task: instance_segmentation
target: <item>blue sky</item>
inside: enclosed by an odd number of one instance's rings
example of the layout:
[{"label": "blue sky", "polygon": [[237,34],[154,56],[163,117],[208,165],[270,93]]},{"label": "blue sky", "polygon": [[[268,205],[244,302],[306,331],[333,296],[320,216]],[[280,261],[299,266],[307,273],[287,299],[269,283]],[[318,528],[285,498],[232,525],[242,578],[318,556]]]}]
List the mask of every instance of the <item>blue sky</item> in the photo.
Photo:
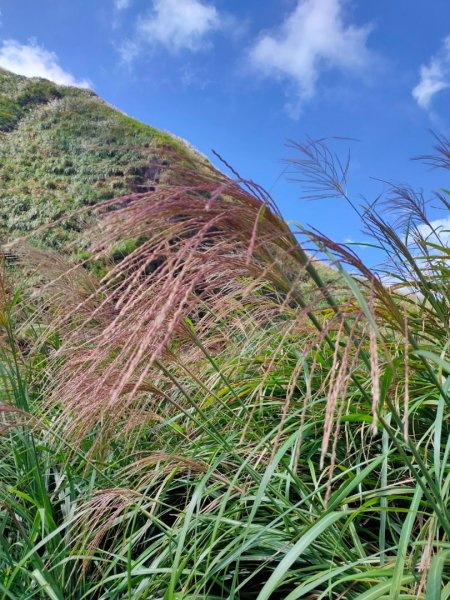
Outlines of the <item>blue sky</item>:
[{"label": "blue sky", "polygon": [[[357,204],[361,195],[371,199],[387,188],[380,180],[406,181],[428,193],[439,186],[450,187],[445,173],[431,170],[410,157],[432,152],[433,140],[429,130],[450,135],[450,2],[444,0],[200,0],[0,0],[0,66],[22,74],[44,76],[60,83],[91,86],[99,95],[131,116],[185,138],[214,161],[210,149],[215,149],[243,175],[270,189],[287,219],[315,226],[338,241],[361,239],[358,222],[349,208],[337,200],[302,201],[302,186],[287,181],[283,160],[296,154],[285,145],[287,140],[305,141],[305,137],[343,136],[358,140],[334,144],[344,154],[350,145],[353,160],[349,175],[349,193]],[[432,213],[434,218],[447,218],[440,213]]]}]

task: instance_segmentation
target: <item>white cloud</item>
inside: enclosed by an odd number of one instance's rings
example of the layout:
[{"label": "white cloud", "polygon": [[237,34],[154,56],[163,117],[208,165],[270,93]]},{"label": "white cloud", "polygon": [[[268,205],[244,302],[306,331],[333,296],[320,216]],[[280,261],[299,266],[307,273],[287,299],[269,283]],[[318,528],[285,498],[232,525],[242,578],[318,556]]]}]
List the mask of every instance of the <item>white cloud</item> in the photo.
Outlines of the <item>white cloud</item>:
[{"label": "white cloud", "polygon": [[218,10],[212,5],[199,0],[154,0],[152,12],[146,17],[141,17],[138,22],[137,32],[140,39],[152,44],[162,44],[169,50],[175,52],[185,49],[193,51],[200,49],[204,43],[207,35],[221,27],[221,21]]},{"label": "white cloud", "polygon": [[28,44],[21,44],[15,40],[4,40],[0,49],[0,67],[18,74],[30,77],[40,77],[48,79],[58,84],[88,88],[91,87],[87,80],[78,80],[70,73],[66,71],[59,65],[59,61],[57,55],[53,52],[47,50],[33,42]]},{"label": "white cloud", "polygon": [[343,6],[346,0],[298,0],[296,7],[286,18],[278,28],[271,32],[264,33],[251,48],[249,57],[252,66],[261,74],[291,81],[294,85],[296,94],[300,103],[304,103],[313,97],[321,71],[325,69],[339,69],[347,71],[361,71],[371,63],[372,57],[366,45],[368,36],[371,29],[371,25],[357,26],[344,24],[343,15]]},{"label": "white cloud", "polygon": [[131,4],[131,0],[114,0],[115,8],[118,10],[124,10],[128,8]]},{"label": "white cloud", "polygon": [[447,36],[444,40],[442,47],[438,54],[432,57],[428,65],[422,65],[420,69],[420,80],[416,87],[412,90],[412,95],[420,107],[426,110],[430,108],[431,101],[435,94],[445,89],[450,88],[450,36]]},{"label": "white cloud", "polygon": [[433,243],[439,244],[441,243],[450,248],[450,217],[445,217],[447,218],[437,219],[430,222],[431,227],[426,224],[419,225],[418,228],[419,232],[423,238]]},{"label": "white cloud", "polygon": [[138,55],[140,50],[139,45],[135,40],[127,40],[122,43],[118,50],[122,60],[125,63],[131,63],[134,58]]}]

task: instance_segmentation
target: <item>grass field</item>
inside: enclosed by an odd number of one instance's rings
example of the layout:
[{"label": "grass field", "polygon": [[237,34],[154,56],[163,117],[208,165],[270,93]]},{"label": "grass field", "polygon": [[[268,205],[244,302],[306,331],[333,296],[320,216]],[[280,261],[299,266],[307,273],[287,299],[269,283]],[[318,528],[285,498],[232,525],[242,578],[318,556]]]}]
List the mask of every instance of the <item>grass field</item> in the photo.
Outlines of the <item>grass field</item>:
[{"label": "grass field", "polygon": [[[245,181],[232,182],[206,170],[142,193],[97,203],[91,244],[85,262],[25,244],[14,247],[15,262],[5,262],[1,281],[0,598],[69,600],[206,599],[427,599],[450,598],[449,277],[447,232],[433,230],[420,198],[406,188],[393,189],[388,223],[386,207],[374,205],[361,212],[362,221],[385,260],[382,270],[368,269],[351,250],[305,228],[290,229],[265,191]],[[320,195],[345,198],[346,172],[320,142],[297,147],[299,160],[293,165]],[[449,169],[450,147],[440,138],[438,166]],[[436,195],[443,209],[448,210],[448,191]],[[101,259],[107,266],[103,272],[88,267]],[[111,259],[125,241],[126,248]]]}]

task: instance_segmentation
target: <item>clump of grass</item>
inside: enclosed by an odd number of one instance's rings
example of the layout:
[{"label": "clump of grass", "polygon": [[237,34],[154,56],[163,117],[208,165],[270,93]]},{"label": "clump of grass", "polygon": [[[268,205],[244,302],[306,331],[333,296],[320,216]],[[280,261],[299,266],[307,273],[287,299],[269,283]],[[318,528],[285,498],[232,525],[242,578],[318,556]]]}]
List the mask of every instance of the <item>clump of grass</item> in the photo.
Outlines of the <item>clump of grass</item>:
[{"label": "clump of grass", "polygon": [[13,100],[3,95],[0,95],[0,131],[9,131],[13,129],[19,120],[21,115],[21,108],[19,104]]},{"label": "clump of grass", "polygon": [[[374,206],[357,210],[387,259],[388,284],[349,249],[299,225],[295,232],[283,221],[272,199],[254,184],[205,172],[180,171],[180,182],[101,203],[97,208],[100,222],[86,261],[99,261],[130,239],[108,271],[98,276],[77,262],[33,249],[21,249],[21,264],[32,280],[33,296],[24,291],[5,314],[4,386],[10,408],[3,412],[17,415],[3,438],[1,536],[6,569],[0,587],[4,597],[135,599],[242,598],[446,598],[450,592],[450,582],[445,566],[450,552],[449,471],[448,249],[438,231],[424,234],[424,207],[403,190],[399,208],[418,205],[414,219],[408,219],[404,233]],[[317,194],[346,196],[347,163],[339,163],[322,142],[297,145],[296,167]],[[449,207],[444,193],[439,194],[444,207]]]}]

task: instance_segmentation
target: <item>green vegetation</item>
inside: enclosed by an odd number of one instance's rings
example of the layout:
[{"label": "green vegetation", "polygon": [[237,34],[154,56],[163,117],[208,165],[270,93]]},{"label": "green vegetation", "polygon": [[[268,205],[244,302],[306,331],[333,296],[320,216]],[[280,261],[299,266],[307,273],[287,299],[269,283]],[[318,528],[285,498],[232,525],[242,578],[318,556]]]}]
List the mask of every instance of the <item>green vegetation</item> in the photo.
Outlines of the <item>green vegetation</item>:
[{"label": "green vegetation", "polygon": [[[118,203],[98,202],[91,214],[90,244],[81,257],[19,244],[16,261],[4,268],[0,298],[2,399],[0,405],[0,599],[56,600],[320,599],[391,600],[450,598],[450,400],[448,235],[432,229],[420,199],[404,187],[392,190],[394,222],[388,224],[375,205],[360,214],[385,260],[384,283],[347,248],[301,227],[293,234],[270,199],[251,183],[233,182],[209,170],[178,171],[186,183],[180,187],[174,166],[174,181]],[[346,173],[321,142],[297,147],[300,157],[294,165],[321,196],[345,197]],[[449,169],[450,144],[440,139],[439,165]],[[448,191],[437,196],[448,211]],[[316,257],[326,257],[334,269],[327,269]]]},{"label": "green vegetation", "polygon": [[150,190],[161,178],[170,179],[170,166],[181,165],[202,170],[211,168],[208,162],[184,143],[170,135],[143,124],[119,112],[101,100],[92,91],[59,86],[45,80],[20,77],[0,69],[0,190],[2,201],[0,208],[0,234],[4,240],[26,235],[69,214],[84,211],[37,235],[37,239],[47,247],[63,248],[74,242],[77,247],[88,244],[80,238],[80,234],[92,220],[86,208],[100,201],[117,197],[133,192]]},{"label": "green vegetation", "polygon": [[16,125],[20,118],[21,114],[21,108],[17,103],[5,96],[0,96],[0,129],[3,131],[9,131],[13,129]]}]

